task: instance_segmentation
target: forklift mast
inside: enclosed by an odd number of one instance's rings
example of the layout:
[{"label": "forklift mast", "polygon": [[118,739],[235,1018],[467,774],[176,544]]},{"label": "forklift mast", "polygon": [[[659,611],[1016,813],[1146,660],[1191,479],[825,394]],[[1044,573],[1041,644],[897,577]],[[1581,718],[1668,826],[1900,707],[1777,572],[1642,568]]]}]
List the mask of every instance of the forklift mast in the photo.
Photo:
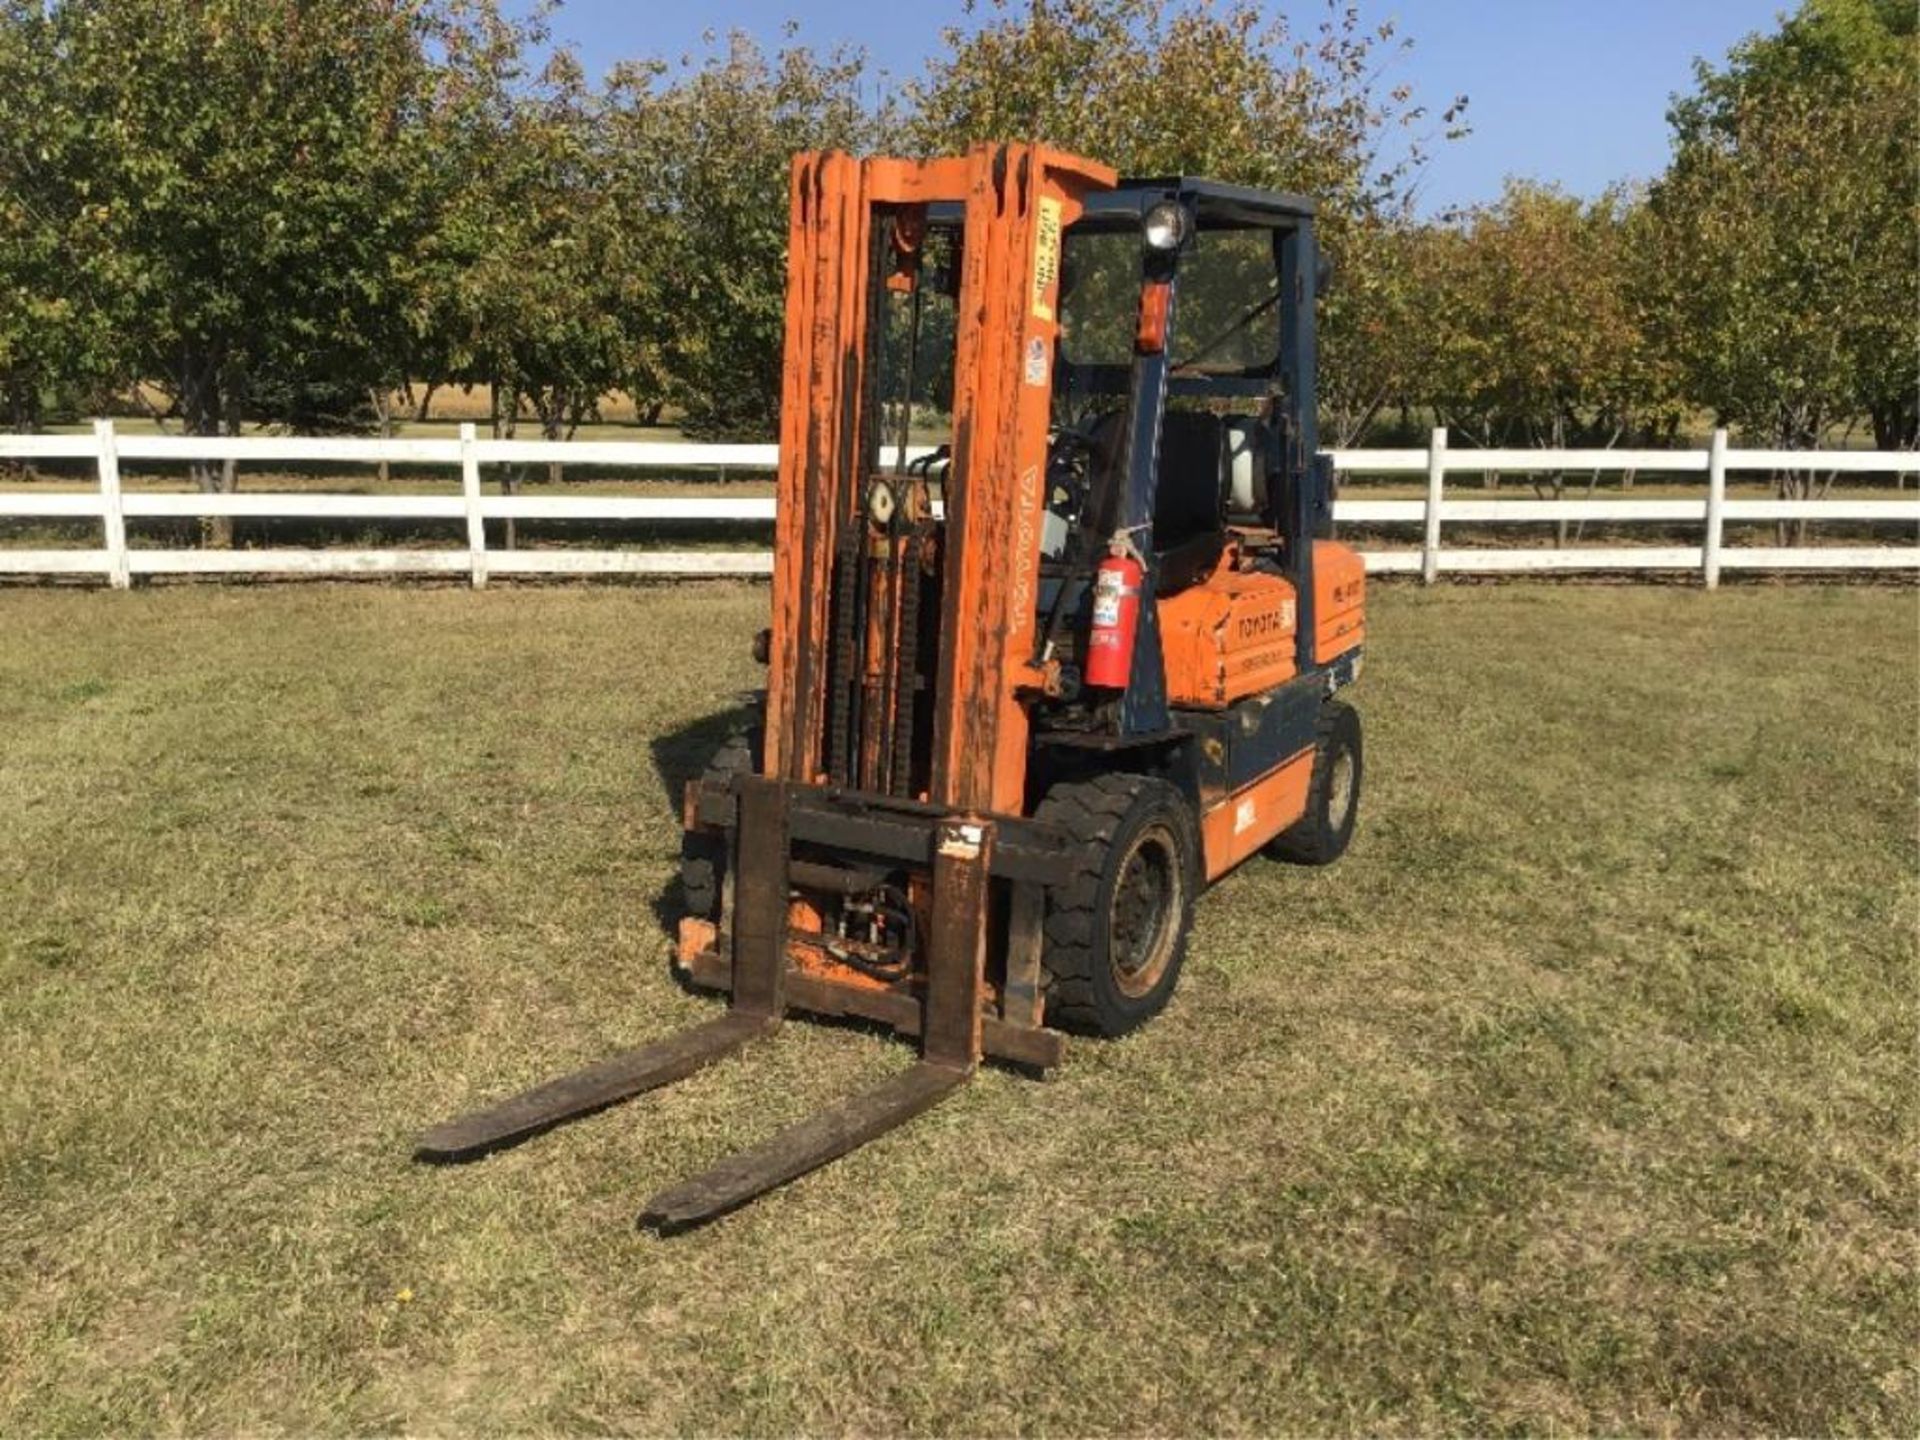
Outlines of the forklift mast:
[{"label": "forklift mast", "polygon": [[[1062,244],[1089,191],[1115,182],[1110,169],[1039,145],[978,145],[964,157],[920,163],[816,153],[796,157],[792,177],[785,362],[764,774],[798,784],[825,783],[923,799],[952,812],[1020,813],[1030,738],[1022,694],[1041,694],[1049,679],[1034,663],[1034,634]],[[929,476],[883,469],[878,357],[887,288],[918,286],[928,206],[964,206],[955,342],[951,455],[944,486],[945,524],[936,524]]]}]

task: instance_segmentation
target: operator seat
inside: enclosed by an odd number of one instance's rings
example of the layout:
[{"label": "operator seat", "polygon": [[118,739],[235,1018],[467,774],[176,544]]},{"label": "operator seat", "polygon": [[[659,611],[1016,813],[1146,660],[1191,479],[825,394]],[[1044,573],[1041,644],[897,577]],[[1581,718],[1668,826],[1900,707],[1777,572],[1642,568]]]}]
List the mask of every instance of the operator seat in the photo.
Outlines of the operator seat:
[{"label": "operator seat", "polygon": [[[1271,432],[1260,420],[1241,415],[1225,416],[1202,410],[1167,410],[1162,417],[1152,536],[1157,572],[1156,594],[1175,594],[1211,574],[1226,544],[1228,522],[1259,523],[1267,502],[1267,469]],[[1120,463],[1123,438],[1119,412],[1108,412],[1091,427],[1095,474]]]},{"label": "operator seat", "polygon": [[1159,594],[1174,594],[1212,571],[1226,540],[1229,524],[1263,528],[1271,522],[1269,471],[1278,445],[1272,424],[1256,416],[1173,409],[1163,416],[1160,465],[1157,483],[1154,540],[1159,559]]},{"label": "operator seat", "polygon": [[1220,416],[1207,411],[1169,410],[1162,417],[1153,532],[1155,551],[1164,554],[1205,538],[1224,534],[1226,497],[1222,483],[1225,469],[1225,427]]}]

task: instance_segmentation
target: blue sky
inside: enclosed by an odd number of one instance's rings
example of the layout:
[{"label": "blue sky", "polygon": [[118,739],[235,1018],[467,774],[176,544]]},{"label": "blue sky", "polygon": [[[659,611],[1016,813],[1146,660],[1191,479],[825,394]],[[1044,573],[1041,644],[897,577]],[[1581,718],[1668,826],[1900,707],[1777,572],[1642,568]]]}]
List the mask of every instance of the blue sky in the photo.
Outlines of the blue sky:
[{"label": "blue sky", "polygon": [[[1415,46],[1392,73],[1409,81],[1436,111],[1458,92],[1469,96],[1473,135],[1438,150],[1424,181],[1421,207],[1429,212],[1493,198],[1508,173],[1557,182],[1588,196],[1615,179],[1646,178],[1661,170],[1667,154],[1666,107],[1672,93],[1688,88],[1696,55],[1719,61],[1732,44],[1750,32],[1772,28],[1781,0],[1370,0],[1358,0],[1368,22],[1393,18]],[[823,48],[841,40],[861,44],[876,63],[899,77],[916,75],[946,26],[968,24],[961,0],[724,0],[676,5],[618,0],[567,0],[553,20],[556,38],[572,44],[594,72],[621,58],[700,53],[703,32],[739,28],[777,46],[786,20],[798,21],[802,38]],[[1277,6],[1306,28],[1323,12],[1317,0]]]}]

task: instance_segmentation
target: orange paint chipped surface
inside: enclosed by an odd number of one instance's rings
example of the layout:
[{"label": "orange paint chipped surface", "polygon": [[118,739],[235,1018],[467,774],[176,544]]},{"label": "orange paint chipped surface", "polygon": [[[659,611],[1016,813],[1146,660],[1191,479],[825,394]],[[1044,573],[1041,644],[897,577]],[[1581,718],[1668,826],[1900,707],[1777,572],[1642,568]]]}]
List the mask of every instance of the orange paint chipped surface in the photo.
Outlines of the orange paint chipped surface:
[{"label": "orange paint chipped surface", "polygon": [[682,968],[688,967],[695,957],[715,949],[717,944],[717,928],[710,920],[686,915],[680,920],[676,954],[678,962]]},{"label": "orange paint chipped surface", "polygon": [[1170,703],[1181,708],[1217,709],[1291,679],[1295,672],[1296,592],[1290,580],[1267,572],[1233,569],[1234,551],[1230,548],[1219,569],[1209,579],[1157,602]]},{"label": "orange paint chipped surface", "polygon": [[[1020,359],[1036,346],[1049,358],[1056,339],[1060,240],[1090,191],[1113,185],[1110,168],[1037,145],[978,145],[964,157],[925,162],[816,152],[796,156],[792,172],[787,315],[765,773],[815,783],[824,771],[825,674],[830,647],[827,578],[841,533],[858,523],[859,439],[848,426],[849,398],[864,392],[866,303],[864,274],[874,206],[963,202],[968,234],[958,308],[953,455],[944,550],[958,561],[943,583],[945,629],[937,687],[932,799],[952,806],[1019,812],[1024,798],[1028,729],[1021,688],[1030,675],[1051,387],[1026,383]],[[898,646],[894,615],[884,606],[870,617],[869,654],[890,655]],[[875,784],[870,754],[859,781]],[[874,695],[882,719],[890,701]]]},{"label": "orange paint chipped surface", "polygon": [[1315,658],[1318,663],[1327,663],[1364,642],[1365,568],[1361,556],[1343,544],[1322,540],[1314,543],[1315,613]]},{"label": "orange paint chipped surface", "polygon": [[873,991],[888,991],[897,988],[893,983],[864,972],[835,958],[821,945],[794,939],[788,944],[787,955],[791,971],[851,989]]},{"label": "orange paint chipped surface", "polygon": [[1247,858],[1305,815],[1314,753],[1310,747],[1261,779],[1235,793],[1203,815],[1201,829],[1207,877],[1210,882]]},{"label": "orange paint chipped surface", "polygon": [[944,635],[937,682],[932,799],[951,808],[1018,814],[1023,810],[1030,727],[1019,687],[1030,678],[1051,404],[1050,386],[1024,383],[1024,357],[1034,344],[1049,362],[1058,334],[1059,236],[1079,217],[1086,193],[1113,185],[1116,173],[1102,165],[1038,145],[974,146],[965,200],[967,241],[958,310],[963,319],[955,355],[952,477],[945,542],[950,564],[941,601]]}]

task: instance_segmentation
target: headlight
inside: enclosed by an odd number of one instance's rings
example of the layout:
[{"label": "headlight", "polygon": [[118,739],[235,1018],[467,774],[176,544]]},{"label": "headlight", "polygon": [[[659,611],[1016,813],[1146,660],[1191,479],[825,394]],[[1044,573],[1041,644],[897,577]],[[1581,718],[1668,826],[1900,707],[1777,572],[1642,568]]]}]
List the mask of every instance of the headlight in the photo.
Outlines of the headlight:
[{"label": "headlight", "polygon": [[1143,222],[1143,233],[1146,245],[1157,251],[1170,252],[1178,249],[1186,238],[1189,226],[1188,215],[1184,208],[1175,202],[1161,202],[1148,209]]}]

